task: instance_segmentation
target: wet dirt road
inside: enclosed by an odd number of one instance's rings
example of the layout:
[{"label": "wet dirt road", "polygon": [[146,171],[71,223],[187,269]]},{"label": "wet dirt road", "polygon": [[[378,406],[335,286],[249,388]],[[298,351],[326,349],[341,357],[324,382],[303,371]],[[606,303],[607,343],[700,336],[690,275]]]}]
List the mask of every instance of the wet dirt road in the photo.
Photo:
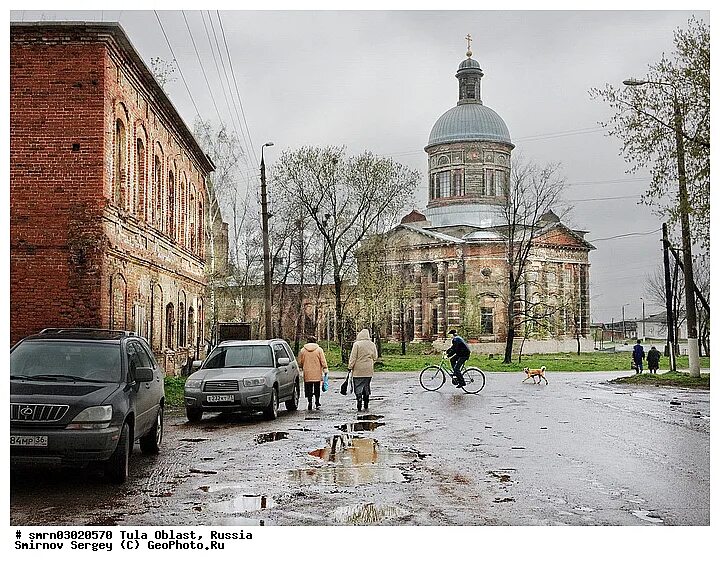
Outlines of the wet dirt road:
[{"label": "wet dirt road", "polygon": [[93,471],[18,471],[11,479],[11,525],[316,525],[339,524],[470,525],[709,525],[709,393],[689,390],[609,385],[610,373],[549,373],[550,385],[534,386],[515,374],[489,374],[486,388],[478,395],[467,395],[447,384],[436,393],[421,390],[415,374],[380,374],[373,378],[370,411],[358,414],[353,400],[338,394],[340,380],[333,380],[318,412],[301,409],[293,414],[282,410],[277,421],[267,422],[258,417],[206,415],[199,424],[187,424],[183,413],[167,414],[163,453],[151,459],[134,450],[130,480],[123,486],[111,486]]}]

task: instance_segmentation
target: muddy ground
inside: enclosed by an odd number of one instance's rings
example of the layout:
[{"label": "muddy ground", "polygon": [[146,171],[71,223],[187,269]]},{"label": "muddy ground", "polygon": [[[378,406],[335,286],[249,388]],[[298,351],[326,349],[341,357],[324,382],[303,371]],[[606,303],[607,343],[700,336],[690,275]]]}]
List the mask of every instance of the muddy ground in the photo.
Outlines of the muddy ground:
[{"label": "muddy ground", "polygon": [[701,391],[612,385],[607,382],[619,373],[550,373],[548,386],[522,383],[523,374],[490,374],[485,389],[478,395],[467,395],[448,384],[435,393],[421,390],[415,374],[380,374],[373,378],[370,411],[357,413],[353,400],[338,394],[341,379],[332,380],[319,411],[308,412],[303,399],[298,412],[282,411],[275,422],[241,415],[206,415],[200,424],[189,424],[181,412],[168,412],[162,453],[148,458],[135,447],[130,478],[122,487],[107,484],[100,473],[89,470],[15,470],[11,480],[11,525],[298,525],[357,524],[448,525],[708,525],[710,477],[709,392]]}]

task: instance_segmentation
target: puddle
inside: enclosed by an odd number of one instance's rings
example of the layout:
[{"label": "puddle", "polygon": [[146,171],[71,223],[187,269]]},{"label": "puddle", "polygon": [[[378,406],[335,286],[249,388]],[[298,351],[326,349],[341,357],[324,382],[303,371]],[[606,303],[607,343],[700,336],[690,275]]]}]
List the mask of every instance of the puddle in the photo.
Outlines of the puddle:
[{"label": "puddle", "polygon": [[260,434],[255,437],[255,443],[260,444],[285,439],[289,436],[287,432],[272,432],[270,433],[266,433]]},{"label": "puddle", "polygon": [[497,478],[501,482],[509,482],[512,480],[511,479],[510,475],[503,473],[494,471],[490,471],[489,474],[493,477]]},{"label": "puddle", "polygon": [[335,427],[344,432],[371,431],[386,424],[381,422],[367,421],[362,422],[348,423],[341,425]]},{"label": "puddle", "polygon": [[214,511],[229,514],[234,514],[257,511],[274,507],[275,504],[272,498],[266,496],[242,495],[229,500],[208,504],[208,508]]},{"label": "puddle", "polygon": [[357,420],[363,421],[374,420],[378,420],[384,418],[384,416],[382,415],[376,415],[370,414],[368,415],[359,415],[357,416]]},{"label": "puddle", "polygon": [[335,522],[350,524],[358,524],[379,523],[385,520],[401,518],[410,514],[397,507],[386,505],[377,505],[373,503],[365,503],[338,508],[332,513],[332,517]]},{"label": "puddle", "polygon": [[659,516],[650,511],[644,510],[637,510],[632,512],[633,515],[643,520],[654,523],[662,523],[663,521]]},{"label": "puddle", "polygon": [[325,465],[290,471],[291,479],[302,484],[333,484],[343,486],[351,486],[375,483],[402,483],[408,481],[400,469],[391,466],[415,461],[418,456],[412,452],[391,451],[380,446],[376,439],[368,438],[352,438],[348,435],[334,435],[323,448],[311,451],[310,455],[320,459]]}]

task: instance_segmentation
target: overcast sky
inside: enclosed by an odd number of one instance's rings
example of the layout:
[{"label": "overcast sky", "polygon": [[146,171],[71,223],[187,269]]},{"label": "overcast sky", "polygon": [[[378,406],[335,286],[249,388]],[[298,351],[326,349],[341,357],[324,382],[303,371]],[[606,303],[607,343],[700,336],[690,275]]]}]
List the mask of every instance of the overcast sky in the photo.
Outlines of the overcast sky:
[{"label": "overcast sky", "polygon": [[[167,40],[153,11],[56,12],[13,11],[11,20],[118,20],[147,64],[155,57],[172,60],[169,43],[191,93],[180,78],[167,87],[171,100],[190,127],[198,109],[202,118],[217,123],[220,118],[248,138],[248,168],[257,186],[257,161],[262,143],[273,140],[275,147],[265,149],[268,166],[281,151],[307,145],[345,145],[352,154],[364,150],[391,156],[423,173],[415,207],[425,208],[427,189],[427,161],[423,150],[435,120],[457,102],[456,69],[466,54],[465,34],[471,34],[473,56],[483,68],[482,100],[505,120],[518,153],[541,163],[560,162],[569,185],[565,197],[576,206],[566,222],[576,228],[590,231],[586,237],[598,248],[591,253],[591,305],[593,321],[620,320],[624,303],[626,319],[640,316],[646,278],[662,261],[659,229],[662,221],[648,206],[636,204],[649,183],[648,174],[627,175],[617,140],[607,137],[597,123],[610,117],[605,103],[589,98],[588,89],[610,83],[618,85],[629,76],[643,76],[648,66],[673,49],[673,30],[686,24],[693,14],[708,22],[709,12],[659,11],[492,11],[413,12],[405,11],[240,11],[186,12],[175,11],[158,12]],[[224,53],[226,40],[233,69],[225,62],[229,85],[216,51],[217,71],[210,45],[214,30]],[[226,101],[237,82],[243,111],[230,111]],[[623,234],[655,231],[651,234],[607,240],[603,239]],[[647,315],[663,308],[646,301]]]}]

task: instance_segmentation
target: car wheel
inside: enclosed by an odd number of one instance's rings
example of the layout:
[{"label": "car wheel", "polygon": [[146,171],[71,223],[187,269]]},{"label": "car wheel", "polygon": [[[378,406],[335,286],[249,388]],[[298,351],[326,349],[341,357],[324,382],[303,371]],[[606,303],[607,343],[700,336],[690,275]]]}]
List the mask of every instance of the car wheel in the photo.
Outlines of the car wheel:
[{"label": "car wheel", "polygon": [[273,386],[271,396],[270,404],[264,409],[263,413],[266,419],[273,420],[277,418],[278,414],[279,401],[277,392],[276,387]]},{"label": "car wheel", "polygon": [[189,422],[199,422],[202,418],[203,413],[202,409],[191,408],[187,407],[186,410],[186,415]]},{"label": "car wheel", "polygon": [[112,483],[121,484],[126,480],[129,473],[129,462],[131,449],[132,445],[130,439],[130,428],[128,424],[124,422],[121,432],[117,447],[108,461],[105,468],[106,475]]},{"label": "car wheel", "polygon": [[294,386],[293,392],[293,396],[291,400],[286,401],[285,406],[288,411],[296,411],[298,407],[299,403],[300,395],[300,389],[299,380],[296,380]]},{"label": "car wheel", "polygon": [[161,405],[158,410],[155,422],[153,426],[146,435],[140,438],[140,447],[143,454],[157,454],[162,440],[164,425],[164,407]]}]

